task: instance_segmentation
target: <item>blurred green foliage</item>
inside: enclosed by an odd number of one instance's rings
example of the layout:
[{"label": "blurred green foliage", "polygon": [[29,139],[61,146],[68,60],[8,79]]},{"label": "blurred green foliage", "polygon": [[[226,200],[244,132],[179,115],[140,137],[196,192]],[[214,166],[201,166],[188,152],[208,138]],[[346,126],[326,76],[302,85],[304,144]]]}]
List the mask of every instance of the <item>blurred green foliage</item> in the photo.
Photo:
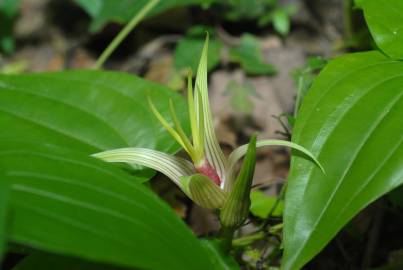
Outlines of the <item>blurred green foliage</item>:
[{"label": "blurred green foliage", "polygon": [[13,31],[14,23],[18,13],[18,9],[20,0],[1,0],[0,3],[0,48],[5,54],[9,54],[13,52],[15,47],[15,40],[13,36]]},{"label": "blurred green foliage", "polygon": [[[121,23],[126,23],[148,3],[148,0],[121,0],[117,1],[115,0],[73,0],[78,4],[92,17],[92,21],[90,29],[93,32],[100,30],[104,24],[110,21]],[[195,4],[203,6],[208,6],[213,0],[161,0],[149,14],[150,17],[171,8],[182,6]]]},{"label": "blurred green foliage", "polygon": [[[213,33],[212,29],[202,25],[196,25],[188,30],[185,36],[179,40],[175,49],[174,54],[174,66],[177,71],[181,72],[186,71],[189,67],[193,71],[197,70],[198,62],[199,61],[198,57],[204,45],[206,32]],[[208,71],[212,70],[215,67],[220,63],[221,52],[222,44],[219,40],[215,38],[213,34],[210,38],[208,56]]]},{"label": "blurred green foliage", "polygon": [[270,214],[277,217],[282,215],[284,206],[284,202],[282,200],[278,201],[277,197],[267,195],[261,191],[257,190],[255,190],[251,192],[251,205],[250,210],[253,215],[258,217],[264,219],[268,218],[269,214]]},{"label": "blurred green foliage", "polygon": [[254,104],[251,98],[253,96],[260,97],[256,90],[254,86],[248,82],[242,83],[244,84],[239,84],[233,80],[229,82],[225,91],[225,94],[231,96],[230,101],[232,107],[237,111],[249,114],[253,112],[254,108]]},{"label": "blurred green foliage", "polygon": [[244,70],[248,75],[271,75],[276,73],[276,70],[274,66],[270,64],[264,62],[260,46],[258,39],[254,36],[250,34],[245,34],[241,37],[241,41],[238,46],[231,48],[230,53],[230,60],[233,62],[239,63]]}]

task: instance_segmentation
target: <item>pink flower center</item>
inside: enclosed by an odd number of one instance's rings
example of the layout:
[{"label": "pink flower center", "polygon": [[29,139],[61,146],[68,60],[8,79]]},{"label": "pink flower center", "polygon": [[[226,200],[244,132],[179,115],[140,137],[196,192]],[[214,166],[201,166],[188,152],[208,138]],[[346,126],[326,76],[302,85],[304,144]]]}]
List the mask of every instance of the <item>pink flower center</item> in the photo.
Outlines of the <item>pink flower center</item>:
[{"label": "pink flower center", "polygon": [[221,182],[220,178],[217,173],[214,167],[209,163],[207,159],[205,159],[201,166],[197,166],[196,169],[197,172],[206,176],[210,178],[215,183],[220,186]]}]

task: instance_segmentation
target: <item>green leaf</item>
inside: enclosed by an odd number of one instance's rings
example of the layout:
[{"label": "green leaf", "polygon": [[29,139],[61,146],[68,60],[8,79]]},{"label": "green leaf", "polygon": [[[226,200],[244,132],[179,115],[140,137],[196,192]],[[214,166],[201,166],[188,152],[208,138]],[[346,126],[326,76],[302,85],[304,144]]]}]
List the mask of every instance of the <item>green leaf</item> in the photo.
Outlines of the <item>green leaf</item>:
[{"label": "green leaf", "polygon": [[[97,31],[106,23],[110,21],[121,23],[128,22],[134,15],[138,13],[141,8],[147,4],[148,0],[118,0],[120,1],[112,0],[73,0],[78,4],[91,16],[93,20],[90,27],[92,31]],[[149,16],[155,15],[172,8],[188,5],[197,4],[208,5],[212,0],[161,0],[154,9],[150,12]]]},{"label": "green leaf", "polygon": [[212,261],[213,261],[214,267],[213,269],[220,270],[240,270],[239,266],[232,256],[222,250],[219,240],[207,240],[205,239],[200,241],[208,253]]},{"label": "green leaf", "polygon": [[205,251],[195,236],[171,209],[150,190],[138,183],[135,178],[113,167],[109,167],[103,162],[79,153],[65,150],[55,146],[8,141],[2,141],[0,145],[0,167],[11,184],[10,219],[11,219],[7,237],[10,241],[36,248],[44,251],[101,262],[144,269],[211,269],[211,264]]},{"label": "green leaf", "polygon": [[88,154],[92,154],[104,150],[123,147],[141,147],[155,149],[163,152],[174,153],[180,148],[162,128],[159,123],[151,113],[146,102],[149,95],[164,117],[169,115],[169,98],[174,101],[180,122],[185,125],[185,130],[188,132],[186,104],[182,98],[166,87],[126,74],[114,72],[88,71],[72,71],[67,72],[20,75],[0,75],[0,126],[2,130],[0,138],[27,139],[34,141],[51,143]]},{"label": "green leaf", "polygon": [[273,196],[269,196],[258,190],[256,190],[251,192],[251,203],[250,210],[253,215],[263,219],[267,218],[270,212],[272,212],[272,216],[277,216],[275,217],[281,216],[283,212],[284,204],[281,200],[276,207],[277,198]]},{"label": "green leaf", "polygon": [[231,95],[231,106],[236,110],[245,113],[249,114],[253,112],[254,108],[254,104],[251,98],[252,96],[257,98],[261,97],[256,90],[252,84],[248,82],[242,84],[238,84],[233,80],[228,83],[224,94]]},{"label": "green leaf", "polygon": [[13,35],[13,29],[16,17],[18,13],[18,8],[21,0],[1,0],[0,3],[0,48],[3,52],[7,54],[11,54],[14,50],[15,45],[15,41]]},{"label": "green leaf", "polygon": [[362,8],[363,7],[363,3],[367,0],[354,0],[354,7],[358,8]]},{"label": "green leaf", "polygon": [[365,18],[371,33],[375,41],[379,48],[392,58],[403,59],[403,12],[403,1],[399,0],[390,0],[386,1],[372,0],[359,1],[359,5],[364,11]]},{"label": "green leaf", "polygon": [[324,167],[326,174],[322,173],[314,164],[302,157],[294,156],[292,160],[288,186],[285,203],[284,230],[284,249],[283,270],[299,269],[322,249],[353,216],[370,203],[401,184],[403,180],[403,117],[403,62],[390,60],[378,51],[345,55],[329,63],[315,81],[304,100],[297,119],[293,134],[293,142],[302,145],[313,153]]},{"label": "green leaf", "polygon": [[284,9],[278,9],[273,12],[273,26],[276,31],[282,35],[286,35],[289,33],[290,27],[290,20],[288,15]]},{"label": "green leaf", "polygon": [[[204,45],[204,39],[189,38],[185,37],[180,40],[177,45],[175,49],[174,56],[174,65],[177,70],[180,71],[190,68],[192,71],[196,71],[198,66],[199,60],[198,56],[202,50]],[[218,40],[212,39],[209,43],[209,48],[207,56],[208,60],[207,70],[210,71],[219,64],[222,44]]]},{"label": "green leaf", "polygon": [[31,270],[35,269],[46,270],[73,270],[71,269],[78,270],[123,270],[129,268],[121,268],[121,267],[102,264],[82,260],[75,258],[46,253],[40,252],[35,252],[35,253],[26,257],[11,270]]},{"label": "green leaf", "polygon": [[259,42],[253,35],[249,34],[244,34],[241,39],[241,43],[237,47],[231,48],[230,53],[230,57],[231,61],[239,63],[246,73],[250,75],[268,75],[275,74],[276,70],[273,65],[265,63],[263,59],[262,53],[260,47]]},{"label": "green leaf", "polygon": [[267,13],[270,8],[274,5],[276,0],[263,0],[265,1],[259,0],[216,0],[215,2],[221,4],[226,8],[224,14],[225,19],[232,21],[253,20],[258,18]]},{"label": "green leaf", "polygon": [[6,224],[7,220],[6,217],[8,206],[9,188],[9,184],[5,177],[4,176],[2,172],[0,175],[0,265],[4,253],[6,244],[5,245],[6,239]]}]

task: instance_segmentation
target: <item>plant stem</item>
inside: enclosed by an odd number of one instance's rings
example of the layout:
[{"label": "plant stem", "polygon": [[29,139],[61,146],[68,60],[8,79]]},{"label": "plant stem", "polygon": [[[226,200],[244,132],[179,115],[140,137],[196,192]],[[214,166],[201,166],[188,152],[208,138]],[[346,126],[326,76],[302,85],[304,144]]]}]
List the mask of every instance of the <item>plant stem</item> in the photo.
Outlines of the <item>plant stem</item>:
[{"label": "plant stem", "polygon": [[353,14],[352,7],[353,9],[353,4],[351,0],[343,0],[343,4],[344,28],[345,33],[344,34],[344,38],[348,40],[350,40],[352,39],[354,34],[353,27],[353,22],[352,17],[353,19]]},{"label": "plant stem", "polygon": [[221,231],[222,247],[224,251],[224,252],[229,253],[230,249],[231,251],[233,237],[235,232],[234,228],[226,227],[222,227]]},{"label": "plant stem", "polygon": [[302,75],[300,75],[298,79],[297,92],[296,99],[294,107],[294,116],[296,119],[298,112],[298,111],[301,105],[302,99],[303,85],[304,79]]},{"label": "plant stem", "polygon": [[287,183],[285,183],[282,188],[280,192],[280,193],[276,199],[276,200],[269,213],[266,219],[263,223],[262,226],[263,230],[266,230],[269,223],[270,219],[274,212],[277,208],[281,200],[285,199],[284,198],[287,187]]},{"label": "plant stem", "polygon": [[94,66],[94,69],[101,69],[104,63],[116,49],[120,44],[134,28],[148,13],[159,1],[160,0],[151,0],[139,11],[119,33],[106,48],[98,59]]},{"label": "plant stem", "polygon": [[237,246],[239,247],[246,246],[258,240],[259,240],[263,239],[266,235],[266,233],[262,231],[259,231],[254,233],[238,238],[233,240],[232,243],[233,246]]}]

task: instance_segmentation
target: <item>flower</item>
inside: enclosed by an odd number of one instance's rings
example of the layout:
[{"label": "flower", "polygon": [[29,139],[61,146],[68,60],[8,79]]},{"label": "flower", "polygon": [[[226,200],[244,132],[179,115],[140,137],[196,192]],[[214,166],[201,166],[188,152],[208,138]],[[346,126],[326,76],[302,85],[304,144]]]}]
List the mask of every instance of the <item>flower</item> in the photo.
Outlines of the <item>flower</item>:
[{"label": "flower", "polygon": [[[192,140],[190,141],[180,124],[175,112],[174,105],[170,99],[170,113],[174,128],[169,123],[158,111],[149,98],[150,109],[164,127],[189,155],[191,162],[186,159],[151,149],[139,148],[125,148],[110,150],[92,155],[108,162],[124,162],[130,164],[142,165],[156,170],[164,174],[183,190],[193,201],[206,208],[222,208],[228,196],[232,191],[235,180],[235,165],[247,152],[248,144],[238,147],[227,158],[220,147],[214,130],[208,95],[207,72],[207,60],[208,40],[207,36],[201,56],[196,77],[194,92],[192,85],[192,74],[188,78],[188,103]],[[262,140],[254,141],[255,147],[277,145],[290,147],[305,154],[321,167],[315,157],[306,149],[292,142],[280,140]],[[247,174],[249,178],[253,177],[254,163],[252,168],[247,169],[253,173]],[[247,182],[251,184],[251,179]]]}]

